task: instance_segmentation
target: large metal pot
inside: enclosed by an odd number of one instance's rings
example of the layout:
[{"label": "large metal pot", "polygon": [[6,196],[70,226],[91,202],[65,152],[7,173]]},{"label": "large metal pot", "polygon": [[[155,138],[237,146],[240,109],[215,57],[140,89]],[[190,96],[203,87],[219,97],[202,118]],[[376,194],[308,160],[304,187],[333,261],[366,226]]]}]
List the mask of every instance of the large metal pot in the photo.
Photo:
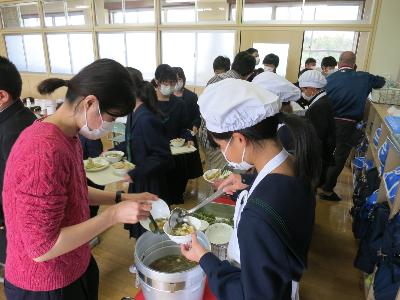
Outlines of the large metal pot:
[{"label": "large metal pot", "polygon": [[[205,274],[199,265],[187,271],[176,273],[164,273],[152,270],[148,266],[153,262],[158,259],[168,255],[180,255],[180,246],[168,238],[165,234],[161,235],[157,235],[150,232],[146,232],[137,240],[135,248],[135,263],[140,286],[146,300],[201,300],[204,292],[206,278]],[[205,248],[210,249],[210,245],[204,233],[198,231],[197,235],[200,242]]]}]

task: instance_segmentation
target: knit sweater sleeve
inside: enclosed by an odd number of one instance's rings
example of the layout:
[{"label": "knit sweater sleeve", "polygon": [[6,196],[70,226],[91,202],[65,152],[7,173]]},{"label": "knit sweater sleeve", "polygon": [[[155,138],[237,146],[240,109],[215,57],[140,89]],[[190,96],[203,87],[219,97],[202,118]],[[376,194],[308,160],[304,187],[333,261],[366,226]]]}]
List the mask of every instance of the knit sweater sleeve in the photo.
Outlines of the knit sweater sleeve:
[{"label": "knit sweater sleeve", "polygon": [[16,205],[16,216],[17,228],[21,235],[23,244],[26,251],[31,258],[36,258],[45,254],[53,247],[59,236],[64,215],[64,211],[67,203],[71,161],[66,150],[56,146],[61,141],[51,140],[38,140],[33,142],[21,153],[30,153],[26,160],[19,159],[14,162],[15,171],[17,171],[16,199],[18,199]]}]

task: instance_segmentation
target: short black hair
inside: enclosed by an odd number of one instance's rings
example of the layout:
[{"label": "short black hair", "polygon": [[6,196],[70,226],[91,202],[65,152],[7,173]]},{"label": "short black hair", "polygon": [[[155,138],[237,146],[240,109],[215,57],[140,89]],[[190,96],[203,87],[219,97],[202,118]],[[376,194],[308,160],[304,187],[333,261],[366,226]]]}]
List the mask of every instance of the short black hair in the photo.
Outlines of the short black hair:
[{"label": "short black hair", "polygon": [[12,100],[16,100],[16,99],[20,98],[21,93],[22,89],[22,80],[20,74],[15,65],[11,61],[4,57],[0,55],[0,90],[4,90],[11,96]]},{"label": "short black hair", "polygon": [[307,58],[305,62],[305,64],[315,63],[316,65],[316,60],[314,58],[310,57],[311,58]]},{"label": "short black hair", "polygon": [[167,81],[177,81],[177,77],[176,74],[170,65],[166,64],[160,64],[156,69],[155,74],[155,78],[159,83]]},{"label": "short black hair", "polygon": [[226,72],[230,70],[231,63],[229,58],[224,56],[219,56],[215,58],[213,64],[213,69],[214,71],[219,70],[223,70]]},{"label": "short black hair", "polygon": [[186,77],[184,71],[181,67],[172,67],[172,68],[175,73],[177,77],[178,78],[183,80],[184,86],[186,83]]},{"label": "short black hair", "polygon": [[134,85],[130,75],[124,66],[117,62],[111,59],[99,59],[88,65],[81,70],[69,80],[57,78],[50,78],[43,81],[38,85],[37,90],[41,95],[50,94],[60,87],[67,87],[66,99],[70,104],[80,100],[81,97],[85,97],[89,95],[94,95],[98,99],[100,111],[115,117],[121,117],[126,115],[133,111],[136,102]]},{"label": "short black hair", "polygon": [[271,53],[267,55],[266,55],[263,60],[263,64],[265,65],[270,64],[268,65],[273,65],[277,68],[279,65],[279,56],[276,55],[272,53]]},{"label": "short black hair", "polygon": [[236,55],[232,64],[232,70],[236,71],[240,76],[244,77],[249,75],[254,71],[256,63],[256,61],[254,57],[245,51],[241,52],[240,52]]},{"label": "short black hair", "polygon": [[245,51],[251,55],[257,52],[258,52],[258,50],[254,48],[250,47],[252,48],[249,48]]},{"label": "short black hair", "polygon": [[131,77],[135,87],[137,88],[143,81],[143,76],[141,71],[135,68],[130,67],[126,67],[126,69]]},{"label": "short black hair", "polygon": [[321,67],[336,67],[337,65],[338,64],[336,59],[332,56],[326,56],[328,57],[324,57],[321,62]]}]

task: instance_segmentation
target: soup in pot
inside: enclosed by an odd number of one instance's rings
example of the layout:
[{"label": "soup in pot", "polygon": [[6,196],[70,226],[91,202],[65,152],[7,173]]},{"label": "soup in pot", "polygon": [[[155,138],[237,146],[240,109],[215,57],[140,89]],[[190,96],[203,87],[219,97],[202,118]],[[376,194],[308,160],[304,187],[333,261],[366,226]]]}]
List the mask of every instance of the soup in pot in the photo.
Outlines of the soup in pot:
[{"label": "soup in pot", "polygon": [[149,265],[150,268],[156,271],[166,273],[172,273],[183,272],[193,268],[198,265],[198,263],[191,261],[190,261],[183,256],[181,255],[169,255],[158,259],[153,262]]}]

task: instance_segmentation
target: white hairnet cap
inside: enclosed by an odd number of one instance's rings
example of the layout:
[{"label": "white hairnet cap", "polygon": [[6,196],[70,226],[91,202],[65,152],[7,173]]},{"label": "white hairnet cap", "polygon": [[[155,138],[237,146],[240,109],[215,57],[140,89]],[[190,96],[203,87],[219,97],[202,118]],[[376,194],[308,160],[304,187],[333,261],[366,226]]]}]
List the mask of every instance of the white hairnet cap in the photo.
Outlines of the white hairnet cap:
[{"label": "white hairnet cap", "polygon": [[207,129],[216,133],[221,133],[238,130],[250,127],[260,122],[266,118],[275,115],[280,111],[281,103],[276,95],[249,82],[242,80],[229,78],[216,83],[212,84],[207,87],[199,98],[198,103],[202,117],[205,119]]},{"label": "white hairnet cap", "polygon": [[327,83],[326,79],[322,74],[320,71],[314,70],[308,70],[301,75],[298,80],[299,82],[299,87],[308,87],[321,88],[325,87]]}]

